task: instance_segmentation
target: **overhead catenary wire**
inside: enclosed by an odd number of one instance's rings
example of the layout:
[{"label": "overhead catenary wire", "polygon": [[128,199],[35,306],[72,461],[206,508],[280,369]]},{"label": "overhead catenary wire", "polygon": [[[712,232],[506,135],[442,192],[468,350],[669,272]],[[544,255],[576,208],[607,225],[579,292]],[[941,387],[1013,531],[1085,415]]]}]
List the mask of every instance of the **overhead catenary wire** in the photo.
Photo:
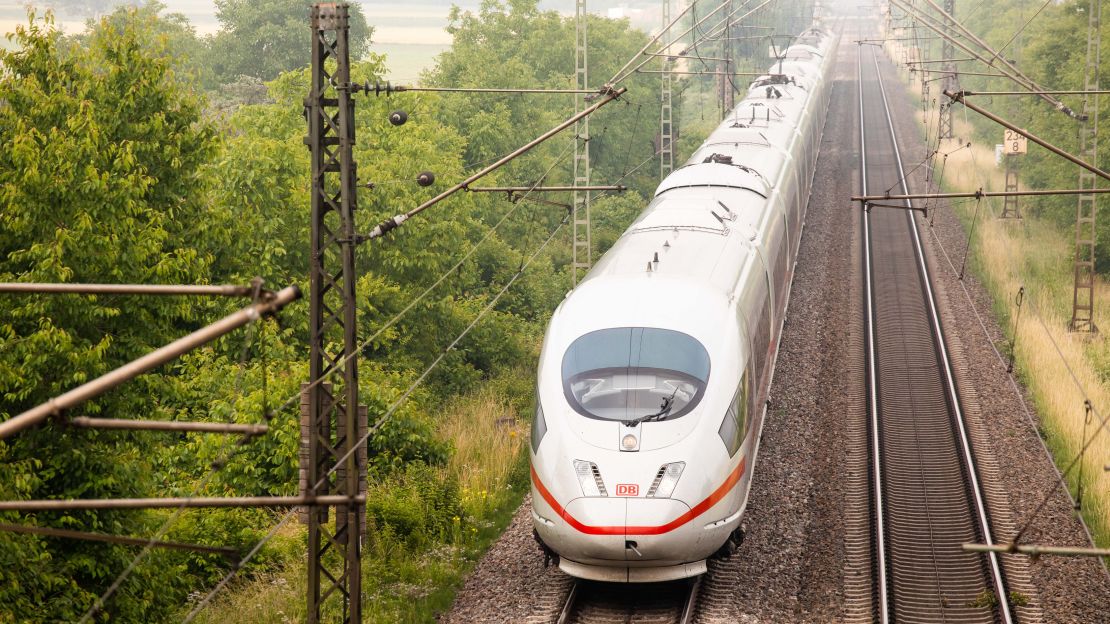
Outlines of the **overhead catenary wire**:
[{"label": "overhead catenary wire", "polygon": [[367,234],[359,237],[359,243],[381,237],[423,211],[467,187],[467,186],[542,143],[591,114],[606,104],[616,99],[628,90],[624,88],[608,88],[597,102],[497,161],[409,211],[396,215],[381,222]]}]

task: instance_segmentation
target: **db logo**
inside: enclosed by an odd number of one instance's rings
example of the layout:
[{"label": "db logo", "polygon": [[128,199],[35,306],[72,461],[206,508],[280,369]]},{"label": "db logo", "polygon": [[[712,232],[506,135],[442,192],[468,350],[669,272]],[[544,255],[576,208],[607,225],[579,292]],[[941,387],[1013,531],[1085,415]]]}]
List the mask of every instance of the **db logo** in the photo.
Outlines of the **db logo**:
[{"label": "db logo", "polygon": [[636,484],[616,484],[616,496],[638,496],[639,486]]}]

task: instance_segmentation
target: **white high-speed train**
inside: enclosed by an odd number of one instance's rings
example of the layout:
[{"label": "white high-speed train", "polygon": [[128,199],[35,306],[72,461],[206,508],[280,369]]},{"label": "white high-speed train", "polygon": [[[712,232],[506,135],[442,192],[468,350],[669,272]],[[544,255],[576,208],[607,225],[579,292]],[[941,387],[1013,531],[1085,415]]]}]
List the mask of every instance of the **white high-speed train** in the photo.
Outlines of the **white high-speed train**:
[{"label": "white high-speed train", "polygon": [[546,334],[538,369],[537,406],[531,438],[532,513],[537,540],[566,573],[579,578],[620,582],[665,581],[705,573],[707,558],[738,543],[794,266],[831,91],[831,73],[838,36],[815,27],[800,34],[765,75],[750,84],[749,91],[686,164],[664,179],[647,208],[555,311]]}]

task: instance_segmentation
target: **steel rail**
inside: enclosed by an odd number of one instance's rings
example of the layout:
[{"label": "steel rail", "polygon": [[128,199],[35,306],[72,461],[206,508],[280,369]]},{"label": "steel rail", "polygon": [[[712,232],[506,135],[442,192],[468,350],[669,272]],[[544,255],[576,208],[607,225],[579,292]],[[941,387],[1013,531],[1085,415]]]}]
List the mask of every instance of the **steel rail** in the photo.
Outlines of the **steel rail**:
[{"label": "steel rail", "polygon": [[[970,443],[967,427],[957,390],[950,356],[948,352],[928,268],[926,264],[918,230],[911,213],[907,212],[919,266],[923,277],[922,282],[929,307],[929,319],[936,337],[936,344],[939,351],[949,400],[954,414],[966,473],[975,505],[975,513],[984,542],[988,545],[994,545],[987,507]],[[998,607],[1003,624],[1012,624],[1013,618],[997,552],[989,552],[987,556]],[[908,195],[908,187],[885,88],[879,69],[877,55],[874,59],[877,76],[899,176],[899,185],[904,193]],[[910,208],[910,202],[906,199],[906,205]]]},{"label": "steel rail", "polygon": [[48,401],[22,413],[0,424],[0,439],[6,438],[28,427],[39,424],[52,416],[60,415],[64,411],[96,397],[197,347],[212,341],[236,329],[277,311],[301,296],[299,288],[294,284],[274,294],[266,300],[253,304],[211,324]]},{"label": "steel rail", "polygon": [[569,592],[563,607],[556,621],[556,624],[569,624],[570,618],[575,608],[580,592],[581,581],[574,581]]},{"label": "steel rail", "polygon": [[221,285],[156,285],[134,284],[96,284],[8,282],[0,284],[0,293],[55,294],[84,294],[133,295],[187,295],[251,297],[257,292],[255,286]]},{"label": "steel rail", "polygon": [[690,589],[679,620],[679,624],[693,624],[696,607],[702,580],[702,576],[698,576],[690,585]]},{"label": "steel rail", "polygon": [[[875,331],[874,294],[872,288],[871,264],[870,211],[862,211],[862,223],[864,247],[864,272],[867,337],[868,396],[871,445],[873,497],[876,551],[875,555],[878,574],[878,612],[880,624],[888,624],[890,620],[890,604],[887,571],[884,501],[882,486],[882,466],[878,417],[879,411]],[[857,49],[857,77],[859,109],[861,169],[861,184],[864,195],[868,192],[866,145],[866,126],[864,122],[864,102],[862,72],[862,44]]]}]

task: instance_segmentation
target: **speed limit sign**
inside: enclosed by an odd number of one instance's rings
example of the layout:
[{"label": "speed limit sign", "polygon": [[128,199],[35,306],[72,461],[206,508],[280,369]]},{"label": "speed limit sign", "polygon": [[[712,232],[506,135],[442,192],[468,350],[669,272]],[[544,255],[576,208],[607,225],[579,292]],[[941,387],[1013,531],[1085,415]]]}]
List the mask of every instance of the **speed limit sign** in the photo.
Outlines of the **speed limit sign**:
[{"label": "speed limit sign", "polygon": [[1020,133],[1009,129],[1004,129],[1003,152],[1006,154],[1023,154],[1027,152],[1027,137]]}]

